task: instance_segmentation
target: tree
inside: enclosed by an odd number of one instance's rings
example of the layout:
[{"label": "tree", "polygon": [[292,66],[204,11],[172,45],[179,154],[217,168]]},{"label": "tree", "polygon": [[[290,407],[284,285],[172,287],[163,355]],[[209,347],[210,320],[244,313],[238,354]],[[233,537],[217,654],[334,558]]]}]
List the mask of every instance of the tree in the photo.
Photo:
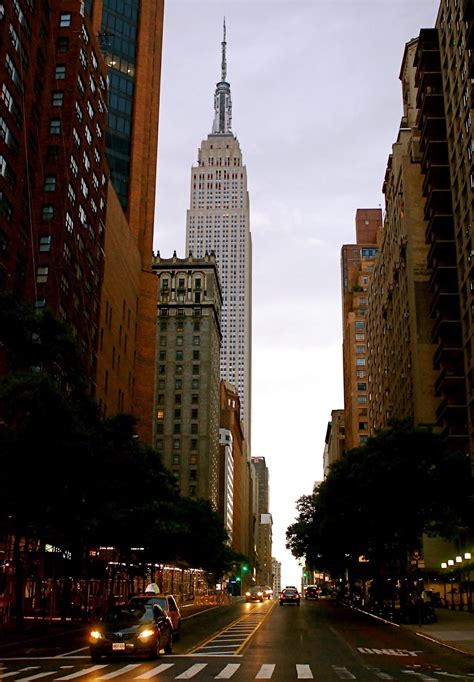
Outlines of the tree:
[{"label": "tree", "polygon": [[356,565],[361,555],[369,559],[375,572],[403,576],[407,569],[407,559],[410,552],[419,548],[423,534],[436,535],[452,539],[461,528],[472,523],[472,483],[468,459],[464,454],[449,452],[440,437],[427,429],[415,428],[408,422],[394,422],[391,429],[379,433],[364,446],[349,452],[332,466],[327,477],[314,495],[301,498],[298,502],[299,517],[287,530],[287,547],[298,557],[306,557],[307,565],[321,567],[341,575],[346,568]]}]

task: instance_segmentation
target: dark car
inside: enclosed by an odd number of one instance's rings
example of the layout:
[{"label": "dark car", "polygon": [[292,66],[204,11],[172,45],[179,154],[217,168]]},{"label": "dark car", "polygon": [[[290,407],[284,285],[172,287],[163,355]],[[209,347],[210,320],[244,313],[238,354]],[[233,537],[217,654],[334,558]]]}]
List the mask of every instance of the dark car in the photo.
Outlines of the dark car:
[{"label": "dark car", "polygon": [[258,586],[253,586],[247,591],[245,596],[246,598],[246,602],[255,601],[263,602],[264,598],[264,593],[262,587]]},{"label": "dark car", "polygon": [[173,642],[173,629],[170,619],[158,605],[140,604],[127,604],[111,607],[99,622],[90,629],[89,636],[90,654],[92,662],[99,661],[102,656],[118,656],[122,657],[135,656],[143,656],[158,657],[162,648],[168,654],[172,652]]},{"label": "dark car", "polygon": [[280,594],[279,599],[279,603],[281,607],[284,603],[289,604],[293,604],[300,605],[300,594],[296,588],[284,588]]},{"label": "dark car", "polygon": [[129,599],[129,604],[156,604],[160,606],[172,622],[174,639],[178,639],[181,626],[181,615],[179,607],[173,595],[169,594],[165,594],[143,593],[145,594],[135,595]]},{"label": "dark car", "polygon": [[309,585],[305,588],[304,597],[307,600],[313,599],[316,600],[319,598],[319,590],[317,586],[313,585]]}]

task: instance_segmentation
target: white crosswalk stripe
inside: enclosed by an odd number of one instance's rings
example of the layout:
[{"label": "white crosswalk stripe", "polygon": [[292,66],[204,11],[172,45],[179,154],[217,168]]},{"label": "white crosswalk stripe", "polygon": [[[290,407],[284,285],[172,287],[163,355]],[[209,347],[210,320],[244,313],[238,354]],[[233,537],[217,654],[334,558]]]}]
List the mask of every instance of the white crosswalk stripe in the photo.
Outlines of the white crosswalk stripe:
[{"label": "white crosswalk stripe", "polygon": [[343,667],[336,666],[332,666],[332,667],[334,671],[340,679],[356,679],[356,678],[347,668]]},{"label": "white crosswalk stripe", "polygon": [[188,670],[184,671],[182,674],[178,675],[175,679],[190,679],[196,675],[202,670],[207,667],[207,664],[196,664],[191,666]]},{"label": "white crosswalk stripe", "polygon": [[15,682],[29,682],[33,680],[39,679],[44,677],[53,675],[55,671],[47,671],[49,672],[44,672],[22,678],[18,678]]},{"label": "white crosswalk stripe", "polygon": [[310,666],[307,664],[296,664],[297,678],[300,679],[314,679]]},{"label": "white crosswalk stripe", "polygon": [[223,669],[214,679],[230,679],[239,668],[241,664],[227,664]]},{"label": "white crosswalk stripe", "polygon": [[99,680],[107,680],[112,679],[121,675],[129,672],[139,667],[142,664],[130,664],[120,669],[104,675],[97,678]]},{"label": "white crosswalk stripe", "polygon": [[84,676],[103,668],[108,666],[105,664],[98,664],[100,665],[95,665],[85,669],[60,677],[54,678],[55,682],[70,680],[75,679],[79,677]]},{"label": "white crosswalk stripe", "polygon": [[0,679],[3,680],[14,675],[17,675],[23,672],[34,670],[39,668],[39,666],[30,666],[17,671],[7,672],[9,673],[4,673],[2,669],[0,672]]},{"label": "white crosswalk stripe", "polygon": [[138,680],[142,680],[149,679],[161,673],[174,666],[174,664],[164,663],[134,678],[134,679]]},{"label": "white crosswalk stripe", "polygon": [[275,664],[263,664],[255,677],[255,679],[271,679],[272,676],[275,668]]}]

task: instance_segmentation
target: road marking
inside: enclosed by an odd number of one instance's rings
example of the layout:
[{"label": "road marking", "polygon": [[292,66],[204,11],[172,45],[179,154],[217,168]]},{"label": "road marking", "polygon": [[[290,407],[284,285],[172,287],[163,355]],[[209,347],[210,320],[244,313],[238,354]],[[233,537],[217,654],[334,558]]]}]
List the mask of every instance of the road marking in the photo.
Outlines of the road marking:
[{"label": "road marking", "polygon": [[404,650],[398,649],[376,649],[361,647],[356,648],[360,653],[367,654],[383,655],[400,656],[406,656],[417,657],[417,651]]},{"label": "road marking", "polygon": [[390,675],[387,673],[382,672],[378,671],[379,672],[375,672],[375,674],[379,679],[388,680],[393,680],[394,678]]},{"label": "road marking", "polygon": [[356,677],[348,670],[344,667],[332,666],[332,667],[334,671],[340,679],[356,679]]},{"label": "road marking", "polygon": [[207,663],[203,664],[195,664],[192,666],[187,670],[175,678],[176,679],[190,679],[196,675],[208,665]]},{"label": "road marking", "polygon": [[297,678],[300,679],[314,679],[310,666],[306,664],[296,664]]},{"label": "road marking", "polygon": [[20,674],[20,673],[38,669],[40,667],[38,666],[30,666],[19,670],[7,673],[3,673],[3,669],[0,674],[0,679],[2,680],[6,678],[11,676]]},{"label": "road marking", "polygon": [[165,663],[158,666],[134,678],[134,679],[139,680],[149,679],[160,673],[165,671],[170,668],[174,666],[174,664]]},{"label": "road marking", "polygon": [[18,679],[16,682],[29,682],[33,680],[41,678],[55,674],[55,671],[48,671],[50,672],[45,672],[23,678]]},{"label": "road marking", "polygon": [[223,669],[214,679],[230,679],[239,668],[241,664],[227,664]]},{"label": "road marking", "polygon": [[439,682],[438,678],[433,678],[418,672],[410,670],[402,670],[401,672],[405,674],[413,675],[413,676],[417,677],[424,682]]},{"label": "road marking", "polygon": [[53,678],[56,680],[68,680],[76,678],[107,667],[107,664],[101,664],[86,668],[80,671],[58,678]]},{"label": "road marking", "polygon": [[271,679],[272,676],[275,668],[275,664],[263,664],[255,677],[255,679]]},{"label": "road marking", "polygon": [[101,680],[106,680],[114,678],[119,676],[125,673],[133,670],[139,667],[140,667],[141,664],[130,664],[120,669],[99,677],[96,679]]},{"label": "road marking", "polygon": [[56,656],[56,658],[58,658],[69,657],[73,655],[82,651],[88,651],[89,647],[80,647],[82,648],[78,649],[65,653]]}]

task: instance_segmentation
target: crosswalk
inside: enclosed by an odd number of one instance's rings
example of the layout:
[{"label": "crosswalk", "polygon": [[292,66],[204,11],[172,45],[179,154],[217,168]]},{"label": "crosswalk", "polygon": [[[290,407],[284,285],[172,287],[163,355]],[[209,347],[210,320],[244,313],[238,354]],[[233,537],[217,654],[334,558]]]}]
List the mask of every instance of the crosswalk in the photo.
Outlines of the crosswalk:
[{"label": "crosswalk", "polygon": [[341,665],[328,665],[324,671],[319,664],[313,668],[311,664],[299,663],[292,666],[284,666],[273,663],[258,664],[254,668],[241,662],[200,662],[192,662],[181,659],[174,662],[160,663],[144,670],[144,663],[122,664],[118,668],[116,664],[94,664],[79,669],[72,665],[64,665],[42,671],[40,666],[29,666],[12,670],[0,666],[0,681],[7,680],[14,682],[32,682],[40,679],[46,682],[65,682],[86,680],[89,676],[95,682],[116,679],[120,682],[128,682],[132,680],[183,680],[200,679],[229,680],[234,677],[243,680],[269,680],[273,678],[281,680],[283,673],[285,682],[292,680],[318,680],[322,682],[329,680],[405,680],[405,682],[440,682],[448,678],[462,680],[472,680],[474,676],[467,676],[452,674],[438,670],[434,673],[423,673],[419,666],[415,669],[406,667],[394,672],[389,673],[378,668],[368,666],[363,669],[353,670]]}]

